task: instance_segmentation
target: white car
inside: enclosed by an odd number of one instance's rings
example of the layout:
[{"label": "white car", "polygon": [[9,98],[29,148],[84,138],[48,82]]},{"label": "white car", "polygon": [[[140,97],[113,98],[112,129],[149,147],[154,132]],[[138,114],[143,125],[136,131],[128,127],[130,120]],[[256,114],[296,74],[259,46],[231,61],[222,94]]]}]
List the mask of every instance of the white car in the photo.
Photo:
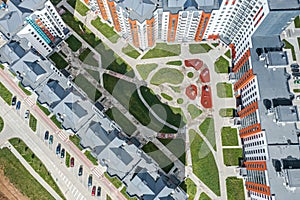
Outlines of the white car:
[{"label": "white car", "polygon": [[25,116],[25,119],[28,119],[29,117],[30,112],[31,111],[27,110],[25,112],[24,118]]}]

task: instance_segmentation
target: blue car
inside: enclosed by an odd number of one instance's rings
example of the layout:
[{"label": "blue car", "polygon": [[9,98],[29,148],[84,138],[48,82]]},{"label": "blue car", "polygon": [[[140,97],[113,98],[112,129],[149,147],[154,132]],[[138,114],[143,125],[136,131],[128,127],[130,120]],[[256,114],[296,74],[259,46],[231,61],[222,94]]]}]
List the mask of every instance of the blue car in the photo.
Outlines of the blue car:
[{"label": "blue car", "polygon": [[53,135],[50,135],[49,140],[49,144],[53,144]]},{"label": "blue car", "polygon": [[21,102],[19,100],[16,105],[16,110],[19,110],[21,106]]}]

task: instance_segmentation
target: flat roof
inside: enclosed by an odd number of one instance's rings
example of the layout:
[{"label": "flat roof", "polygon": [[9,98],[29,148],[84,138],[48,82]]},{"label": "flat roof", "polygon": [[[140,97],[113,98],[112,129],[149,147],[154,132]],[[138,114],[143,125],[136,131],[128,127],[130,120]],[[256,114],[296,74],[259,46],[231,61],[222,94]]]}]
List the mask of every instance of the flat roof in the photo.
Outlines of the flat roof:
[{"label": "flat roof", "polygon": [[287,10],[296,9],[300,9],[300,4],[299,0],[287,0],[289,1],[285,0],[268,0],[270,9],[273,10]]}]

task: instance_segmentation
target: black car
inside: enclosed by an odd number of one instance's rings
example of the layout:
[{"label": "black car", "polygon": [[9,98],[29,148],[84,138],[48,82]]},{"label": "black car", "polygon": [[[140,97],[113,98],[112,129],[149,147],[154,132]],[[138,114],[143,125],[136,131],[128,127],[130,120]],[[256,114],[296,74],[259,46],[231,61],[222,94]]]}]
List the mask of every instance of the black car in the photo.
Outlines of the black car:
[{"label": "black car", "polygon": [[91,174],[88,178],[88,186],[92,186],[92,176]]},{"label": "black car", "polygon": [[299,69],[297,68],[292,68],[291,71],[294,72],[299,72]]},{"label": "black car", "polygon": [[15,106],[17,101],[17,97],[15,95],[12,99],[12,101],[11,105],[14,106]]},{"label": "black car", "polygon": [[65,151],[64,147],[61,151],[61,158],[64,158],[65,154]]},{"label": "black car", "polygon": [[56,154],[60,154],[61,149],[61,145],[60,142],[56,148]]},{"label": "black car", "polygon": [[44,140],[48,140],[49,138],[49,131],[46,131],[44,136]]},{"label": "black car", "polygon": [[292,64],[289,66],[293,69],[298,69],[299,67],[299,65],[295,63],[293,64]]},{"label": "black car", "polygon": [[100,196],[101,194],[101,187],[98,186],[97,191],[97,196]]},{"label": "black car", "polygon": [[81,164],[79,168],[78,176],[82,176],[83,172],[83,166]]}]

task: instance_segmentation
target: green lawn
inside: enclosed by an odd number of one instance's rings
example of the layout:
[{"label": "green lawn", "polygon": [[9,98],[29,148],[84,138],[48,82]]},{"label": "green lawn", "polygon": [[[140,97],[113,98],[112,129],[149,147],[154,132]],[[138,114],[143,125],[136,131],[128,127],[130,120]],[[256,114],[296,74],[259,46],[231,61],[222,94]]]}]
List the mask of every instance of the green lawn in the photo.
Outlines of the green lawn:
[{"label": "green lawn", "polygon": [[218,58],[214,64],[214,68],[217,73],[229,73],[229,62],[222,56]]},{"label": "green lawn", "polygon": [[0,115],[0,132],[3,130],[4,126],[4,121],[2,117]]},{"label": "green lawn", "polygon": [[83,149],[81,145],[80,144],[80,138],[76,135],[71,135],[73,136],[69,136],[69,140],[72,141],[81,151]]},{"label": "green lawn", "polygon": [[220,44],[218,43],[212,43],[213,46],[216,47]]},{"label": "green lawn", "polygon": [[180,187],[188,194],[188,200],[194,200],[197,190],[197,187],[195,183],[189,178],[185,179],[185,181],[181,183]]},{"label": "green lawn", "polygon": [[153,76],[150,82],[151,84],[156,85],[160,85],[164,83],[168,83],[178,85],[176,84],[181,84],[184,78],[184,76],[181,71],[176,69],[170,68],[161,68],[163,69],[159,69]]},{"label": "green lawn", "polygon": [[70,155],[67,151],[66,153],[65,162],[65,164],[69,169],[70,165]]},{"label": "green lawn", "polygon": [[110,196],[107,194],[106,195],[106,200],[112,200]]},{"label": "green lawn", "polygon": [[297,16],[294,21],[295,27],[296,28],[300,28],[300,20],[299,16]]},{"label": "green lawn", "polygon": [[221,98],[229,98],[233,97],[232,84],[223,82],[219,83],[217,83],[217,96]]},{"label": "green lawn", "polygon": [[225,54],[225,56],[229,58],[230,60],[231,58],[231,53],[229,49]]},{"label": "green lawn", "polygon": [[142,147],[143,151],[153,158],[163,170],[167,173],[171,170],[174,165],[170,159],[160,150],[151,142],[148,142],[147,144]]},{"label": "green lawn", "polygon": [[286,40],[284,39],[282,40],[285,44],[284,48],[287,49],[291,49],[293,61],[296,61],[296,56],[294,46]]},{"label": "green lawn", "polygon": [[219,111],[219,115],[222,117],[233,117],[234,115],[234,108],[221,108]]},{"label": "green lawn", "polygon": [[140,123],[145,126],[157,132],[171,133],[175,133],[176,131],[164,125],[154,118],[147,108],[140,99],[137,93],[135,84],[117,78],[107,74],[103,75],[104,88],[116,98]]},{"label": "green lawn", "polygon": [[85,151],[84,153],[89,160],[95,165],[98,165],[98,161],[97,158],[96,158],[92,156],[90,151]]},{"label": "green lawn", "polygon": [[137,200],[137,198],[135,197],[130,197],[126,192],[126,186],[124,186],[121,191],[121,192],[127,200]]},{"label": "green lawn", "polygon": [[56,6],[59,2],[63,1],[61,0],[50,0],[52,4]]},{"label": "green lawn", "polygon": [[185,143],[185,141],[183,139],[177,138],[175,139],[157,139],[165,146],[185,165],[186,163]]},{"label": "green lawn", "polygon": [[179,93],[182,91],[180,86],[175,86],[169,85],[169,86],[174,92]]},{"label": "green lawn", "polygon": [[14,139],[10,139],[9,141],[23,157],[39,175],[56,191],[63,199],[65,199],[63,194],[62,193],[54,180],[47,169],[44,165],[40,160],[32,151],[22,140],[17,138],[12,138]]},{"label": "green lawn", "polygon": [[36,131],[37,123],[37,119],[31,114],[30,113],[29,120],[29,127],[35,132]]},{"label": "green lawn", "polygon": [[208,140],[213,147],[215,151],[216,149],[215,132],[214,124],[214,120],[215,119],[207,117],[209,118],[207,118],[200,124],[199,129],[202,133]]},{"label": "green lawn", "polygon": [[188,111],[192,119],[194,119],[199,116],[201,115],[202,112],[203,111],[198,108],[193,104],[189,104],[188,107]]},{"label": "green lawn", "polygon": [[224,164],[227,166],[238,166],[239,164],[239,158],[242,158],[242,150],[243,149],[239,148],[226,149],[228,148],[224,149],[223,150]]},{"label": "green lawn", "polygon": [[0,69],[4,70],[5,66],[4,68],[4,65],[0,64]]},{"label": "green lawn", "polygon": [[104,175],[116,188],[120,188],[122,186],[122,182],[116,177],[110,177],[106,171],[104,174]]},{"label": "green lawn", "polygon": [[164,43],[157,43],[155,47],[147,52],[142,58],[142,59],[155,58],[165,57],[174,56],[179,56],[181,53],[181,45],[177,44],[171,44],[171,45]]},{"label": "green lawn", "polygon": [[141,64],[136,66],[136,68],[138,71],[143,80],[145,80],[149,77],[148,76],[150,73],[151,72],[156,69],[158,65],[154,63],[150,63],[152,64]]},{"label": "green lawn", "polygon": [[36,105],[48,116],[52,113],[48,110],[49,109],[43,106],[38,102],[36,102]]},{"label": "green lawn", "polygon": [[32,93],[23,86],[21,82],[18,82],[19,89],[20,87],[24,93],[28,96],[30,96]]},{"label": "green lawn", "polygon": [[74,35],[72,35],[68,37],[65,41],[68,45],[70,49],[74,52],[75,52],[79,49],[81,48],[82,44]]},{"label": "green lawn", "polygon": [[[128,65],[123,59],[118,56],[114,54],[113,60],[106,69],[109,70],[111,70],[118,73],[123,74],[129,77],[133,78],[135,76],[134,72],[131,67],[131,66]],[[102,68],[103,66],[103,61],[102,63]]]},{"label": "green lawn", "polygon": [[80,15],[85,16],[86,16],[86,12],[90,10],[86,5],[79,0],[67,0],[67,1]]},{"label": "green lawn", "polygon": [[22,194],[30,199],[49,200],[54,200],[54,199],[46,189],[31,175],[15,156],[11,152],[8,148],[2,148],[4,149],[0,149],[0,167],[3,171],[4,172],[4,176],[8,178],[9,180]]},{"label": "green lawn", "polygon": [[84,63],[88,65],[89,65],[97,67],[99,66],[98,62],[94,57],[94,53],[92,52],[91,51],[89,48],[87,48],[83,50],[79,56],[79,59]]},{"label": "green lawn", "polygon": [[99,71],[97,71],[89,69],[85,69],[98,83],[100,80],[100,75]]},{"label": "green lawn", "polygon": [[174,112],[169,105],[162,103],[153,92],[152,90],[146,87],[143,86],[139,88],[145,100],[152,109],[160,118],[173,125],[180,128],[184,126],[186,124],[183,122],[183,118],[182,115],[174,113]]},{"label": "green lawn", "polygon": [[54,62],[57,69],[63,69],[67,67],[68,66],[68,62],[60,55],[56,52],[54,52],[49,58]]},{"label": "green lawn", "polygon": [[60,121],[59,122],[54,114],[50,119],[51,119],[54,124],[60,129],[62,129],[62,125]]},{"label": "green lawn", "polygon": [[96,19],[91,21],[91,24],[99,31],[108,39],[113,43],[117,43],[117,42],[120,37],[114,30],[112,26],[111,28],[108,24],[101,22],[101,20],[98,16]]},{"label": "green lawn", "polygon": [[244,200],[245,198],[244,189],[243,180],[239,178],[235,177],[228,177],[226,180],[227,195],[227,199],[230,200]]},{"label": "green lawn", "polygon": [[236,128],[226,127],[222,127],[221,131],[222,141],[222,145],[225,146],[238,146],[238,139],[237,130]]},{"label": "green lawn", "polygon": [[109,117],[117,123],[128,136],[131,136],[136,130],[137,129],[135,125],[126,117],[116,108],[114,107],[112,108],[107,110],[106,113]]},{"label": "green lawn", "polygon": [[129,44],[127,46],[122,48],[122,52],[130,57],[134,58],[135,59],[139,57],[140,55],[140,53],[133,47]]},{"label": "green lawn", "polygon": [[165,99],[169,101],[172,101],[174,99],[172,97],[165,93],[161,93],[161,96]]},{"label": "green lawn", "polygon": [[211,46],[207,44],[189,44],[189,50],[191,54],[207,53],[208,52],[213,48],[209,47]]},{"label": "green lawn", "polygon": [[170,65],[181,66],[182,65],[182,61],[181,60],[177,60],[175,61],[170,61],[165,64]]},{"label": "green lawn", "polygon": [[193,72],[188,72],[187,75],[188,78],[193,78],[194,75]]},{"label": "green lawn", "polygon": [[220,192],[219,177],[218,169],[213,156],[207,145],[203,140],[197,133],[195,130],[190,129],[189,133],[190,145],[192,160],[192,165],[194,174],[206,185],[217,195],[220,196]]},{"label": "green lawn", "polygon": [[[203,193],[200,194],[199,200],[211,200],[211,199],[207,194],[203,192]],[[235,199],[238,200],[240,199]]]},{"label": "green lawn", "polygon": [[0,92],[1,90],[0,94],[1,98],[9,105],[11,105],[12,97],[13,96],[11,92],[0,82]]},{"label": "green lawn", "polygon": [[83,74],[79,74],[74,80],[74,83],[83,90],[92,101],[97,101],[102,95],[100,91],[96,88],[93,85],[93,84],[88,81]]},{"label": "green lawn", "polygon": [[184,101],[182,98],[178,98],[177,100],[177,104],[181,104],[185,102]]}]

